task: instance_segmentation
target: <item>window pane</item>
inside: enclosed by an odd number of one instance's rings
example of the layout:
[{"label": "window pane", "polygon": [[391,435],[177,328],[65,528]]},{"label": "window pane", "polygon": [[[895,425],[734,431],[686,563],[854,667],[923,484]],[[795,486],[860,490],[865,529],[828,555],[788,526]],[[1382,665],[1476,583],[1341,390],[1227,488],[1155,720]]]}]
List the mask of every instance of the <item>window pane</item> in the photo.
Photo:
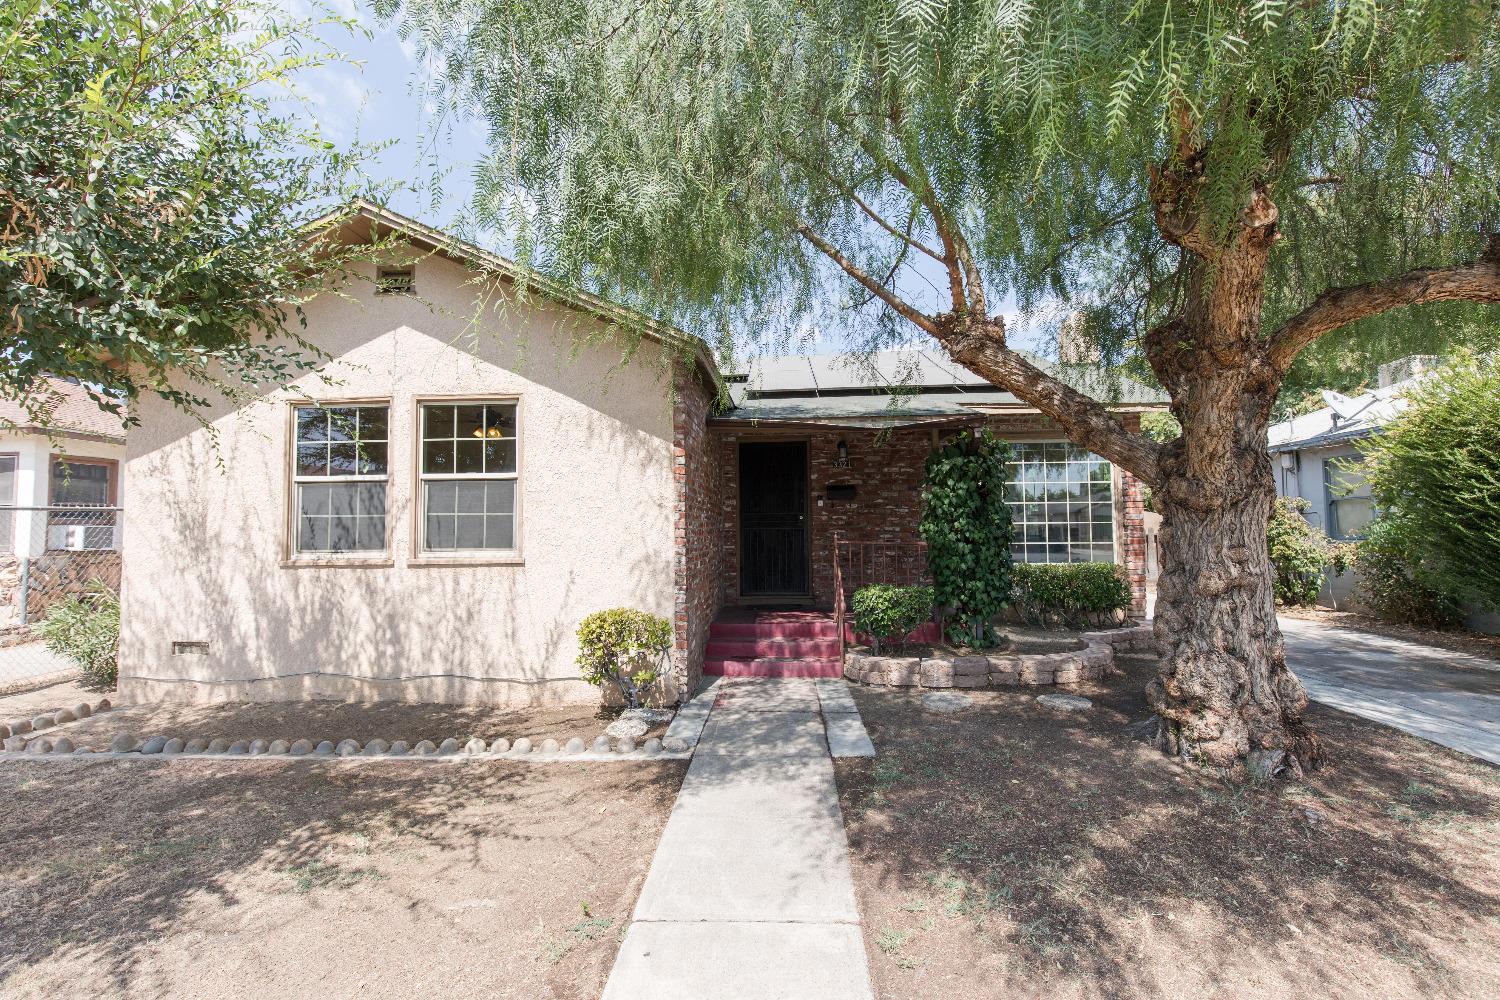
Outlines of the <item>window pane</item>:
[{"label": "window pane", "polygon": [[326,551],[328,547],[327,518],[319,517],[303,517],[299,519],[300,528],[298,542],[298,551]]},{"label": "window pane", "polygon": [[456,509],[456,491],[459,484],[452,482],[436,482],[426,484],[426,509],[429,513],[440,514],[446,513],[451,515]]},{"label": "window pane", "polygon": [[486,509],[489,513],[503,512],[508,513],[513,513],[515,509],[515,498],[516,482],[511,480],[486,483],[487,498]]},{"label": "window pane", "polygon": [[454,435],[454,406],[440,405],[423,406],[424,414],[424,429],[423,434],[425,439],[451,439]]},{"label": "window pane", "polygon": [[387,461],[388,445],[384,442],[367,442],[361,441],[358,447],[358,473],[362,475],[384,475],[387,471]]},{"label": "window pane", "polygon": [[423,450],[423,472],[429,474],[447,474],[453,471],[454,459],[453,444],[452,440],[424,441]]},{"label": "window pane", "polygon": [[72,463],[56,459],[52,465],[52,488],[53,502],[60,506],[100,506],[108,504],[111,467],[103,465]]},{"label": "window pane", "polygon": [[514,527],[514,517],[508,514],[498,515],[486,515],[485,548],[496,549],[514,549],[513,531]]},{"label": "window pane", "polygon": [[456,456],[453,471],[459,474],[478,474],[483,472],[483,450],[486,442],[476,439],[467,440],[460,438],[456,443]]},{"label": "window pane", "polygon": [[329,421],[329,439],[336,441],[351,441],[357,438],[357,418],[358,408],[352,407],[331,407],[327,410]]},{"label": "window pane", "polygon": [[328,530],[328,550],[337,552],[354,550],[356,546],[355,541],[355,523],[359,519],[349,516],[327,518]]},{"label": "window pane", "polygon": [[484,414],[485,407],[478,405],[461,405],[456,407],[456,415],[455,436],[459,438],[483,438]]},{"label": "window pane", "polygon": [[298,407],[296,411],[297,433],[297,441],[322,441],[327,440],[327,429],[328,419],[326,410],[316,407]]},{"label": "window pane", "polygon": [[430,550],[452,549],[455,545],[456,519],[450,515],[435,515],[429,514],[426,520],[426,548]]},{"label": "window pane", "polygon": [[296,476],[324,476],[328,474],[328,445],[323,443],[297,444]]},{"label": "window pane", "polygon": [[1106,460],[1068,443],[1048,442],[1016,445],[1010,469],[1013,479],[1011,494],[1031,502],[1012,505],[1019,559],[1036,562],[1090,561],[1100,558],[1100,552],[1113,547],[1113,501],[1112,468]]},{"label": "window pane", "polygon": [[484,545],[483,533],[484,529],[484,517],[480,515],[471,515],[459,514],[456,519],[457,523],[457,534],[456,547],[460,549],[482,549]]},{"label": "window pane", "polygon": [[299,514],[306,516],[311,515],[327,515],[329,511],[329,492],[331,487],[327,485],[304,485],[299,487]]},{"label": "window pane", "polygon": [[485,425],[487,438],[499,437],[512,438],[516,437],[516,405],[510,405],[493,405],[486,408],[486,421]]},{"label": "window pane", "polygon": [[358,411],[358,436],[361,441],[381,441],[388,440],[388,412],[386,407],[361,407]]},{"label": "window pane", "polygon": [[357,444],[352,441],[340,441],[329,445],[329,458],[328,467],[330,475],[341,476],[353,475],[357,474]]},{"label": "window pane", "polygon": [[457,483],[453,484],[456,488],[456,509],[458,513],[465,514],[485,513],[486,484],[482,481]]},{"label": "window pane", "polygon": [[358,496],[358,510],[363,515],[379,515],[383,516],[386,512],[386,492],[384,484],[359,484],[354,488]]},{"label": "window pane", "polygon": [[516,441],[511,440],[484,441],[484,471],[488,473],[514,473],[516,469]]},{"label": "window pane", "polygon": [[386,522],[383,516],[375,517],[361,517],[356,519],[356,529],[355,548],[362,551],[382,551],[385,547],[385,540]]}]

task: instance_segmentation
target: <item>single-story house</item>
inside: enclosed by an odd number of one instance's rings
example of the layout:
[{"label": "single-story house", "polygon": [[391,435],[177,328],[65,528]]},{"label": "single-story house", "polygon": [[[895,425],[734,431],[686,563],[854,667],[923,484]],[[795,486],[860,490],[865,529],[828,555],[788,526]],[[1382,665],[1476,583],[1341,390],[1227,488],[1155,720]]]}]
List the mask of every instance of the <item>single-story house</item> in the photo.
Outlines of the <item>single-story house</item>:
[{"label": "single-story house", "polygon": [[[676,631],[669,694],[691,689],[703,673],[773,671],[804,654],[820,666],[826,648],[744,649],[712,635],[716,621],[752,622],[739,636],[755,646],[751,608],[802,609],[818,642],[836,587],[923,571],[917,528],[925,456],[944,437],[988,426],[1014,443],[1015,557],[1035,561],[1111,560],[1126,566],[1139,604],[1145,600],[1141,483],[1080,448],[1024,402],[981,381],[936,351],[885,353],[859,361],[803,356],[722,365],[698,339],[649,322],[641,338],[620,337],[621,308],[545,280],[501,258],[377,206],[359,202],[339,230],[346,240],[396,236],[408,250],[308,304],[303,335],[329,355],[316,372],[249,398],[220,401],[198,421],[154,400],[143,400],[125,465],[133,512],[125,553],[119,690],[126,699],[288,699],[316,697],[506,703],[598,698],[579,678],[574,630],[586,614],[623,605],[671,618]],[[1112,400],[1126,426],[1165,401],[1146,386],[1106,382],[1091,366],[1066,366],[1061,375]]]},{"label": "single-story house", "polygon": [[50,376],[32,387],[33,408],[16,400],[0,399],[0,629],[16,626],[41,614],[49,602],[97,577],[114,586],[119,580],[119,550],[123,524],[116,509],[121,506],[121,465],[126,455],[123,419],[100,408],[81,384]]}]

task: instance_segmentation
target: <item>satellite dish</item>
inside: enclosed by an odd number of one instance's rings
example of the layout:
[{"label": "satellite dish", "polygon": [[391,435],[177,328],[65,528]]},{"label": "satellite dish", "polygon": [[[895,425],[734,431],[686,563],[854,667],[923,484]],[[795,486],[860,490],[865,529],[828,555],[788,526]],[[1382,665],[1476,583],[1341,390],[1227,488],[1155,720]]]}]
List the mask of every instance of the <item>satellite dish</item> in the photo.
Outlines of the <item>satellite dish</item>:
[{"label": "satellite dish", "polygon": [[1369,406],[1369,400],[1354,399],[1332,390],[1323,390],[1321,394],[1323,401],[1340,418],[1344,420],[1351,420]]}]

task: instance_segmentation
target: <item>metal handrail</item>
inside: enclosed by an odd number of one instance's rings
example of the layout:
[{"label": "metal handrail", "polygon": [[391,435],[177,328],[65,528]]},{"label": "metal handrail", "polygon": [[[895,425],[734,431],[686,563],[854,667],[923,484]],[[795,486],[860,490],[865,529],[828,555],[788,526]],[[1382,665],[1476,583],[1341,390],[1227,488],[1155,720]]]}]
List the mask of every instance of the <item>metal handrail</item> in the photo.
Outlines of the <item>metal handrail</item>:
[{"label": "metal handrail", "polygon": [[838,632],[840,658],[844,655],[846,644],[846,624],[848,617],[844,563],[849,563],[850,586],[856,589],[861,586],[880,583],[911,585],[930,581],[926,560],[927,546],[925,542],[873,541],[859,541],[848,539],[835,531],[833,538],[834,563],[833,567],[835,624]]}]

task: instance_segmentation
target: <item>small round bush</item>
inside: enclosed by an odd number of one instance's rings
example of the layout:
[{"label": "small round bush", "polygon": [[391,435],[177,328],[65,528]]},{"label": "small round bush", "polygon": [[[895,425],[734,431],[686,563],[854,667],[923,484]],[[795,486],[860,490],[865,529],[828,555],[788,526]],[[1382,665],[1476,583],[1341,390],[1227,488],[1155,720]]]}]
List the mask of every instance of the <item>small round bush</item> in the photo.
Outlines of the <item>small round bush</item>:
[{"label": "small round bush", "polygon": [[903,639],[933,616],[934,604],[934,592],[931,586],[899,586],[882,584],[863,587],[856,591],[850,604],[856,632],[870,636],[876,655],[880,653],[883,644]]},{"label": "small round bush", "polygon": [[578,660],[583,679],[598,687],[614,685],[629,708],[640,708],[647,693],[660,677],[666,656],[673,643],[672,625],[667,619],[634,609],[616,608],[590,614],[580,623],[577,633],[580,648]]},{"label": "small round bush", "polygon": [[120,625],[120,609],[118,595],[100,581],[92,581],[82,595],[73,595],[52,605],[45,619],[39,624],[38,629],[48,649],[80,665],[86,685],[113,688],[117,679],[117,655]]}]

